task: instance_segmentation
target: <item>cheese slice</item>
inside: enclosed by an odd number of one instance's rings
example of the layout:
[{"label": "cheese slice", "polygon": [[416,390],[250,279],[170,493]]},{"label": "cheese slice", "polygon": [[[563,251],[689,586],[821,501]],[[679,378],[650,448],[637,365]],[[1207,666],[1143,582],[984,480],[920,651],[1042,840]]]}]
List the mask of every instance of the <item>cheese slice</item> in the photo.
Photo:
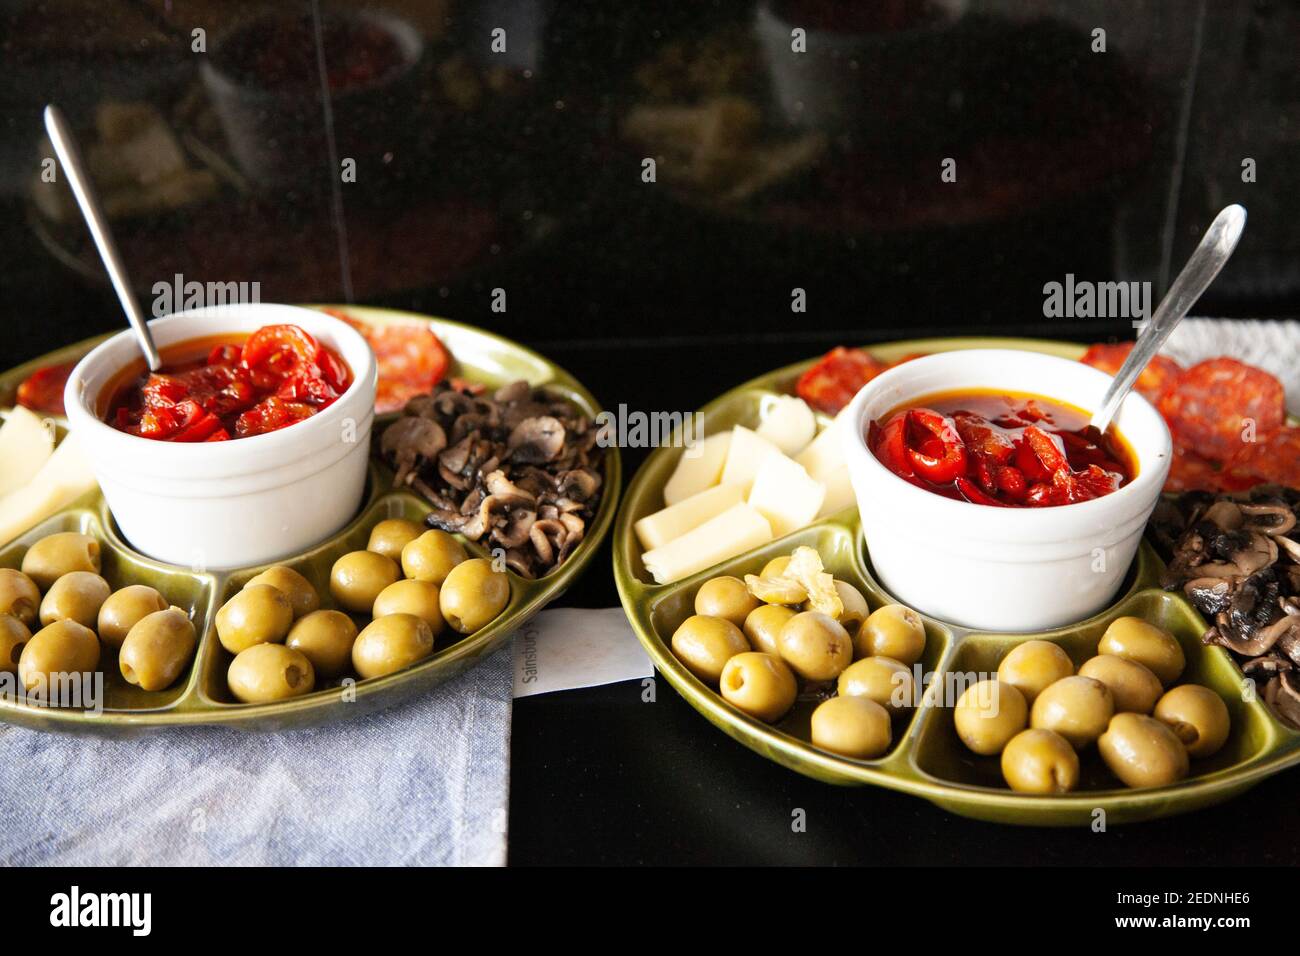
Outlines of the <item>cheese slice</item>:
[{"label": "cheese slice", "polygon": [[25,486],[0,499],[0,545],[4,544],[50,516],[96,486],[96,479],[88,461],[74,435],[70,433],[59,445],[40,470]]},{"label": "cheese slice", "polygon": [[794,456],[813,441],[817,428],[815,415],[806,402],[796,396],[782,395],[772,398],[763,415],[762,423],[756,431],[758,435],[769,440],[788,456]]},{"label": "cheese slice", "polygon": [[690,445],[684,449],[673,474],[665,485],[663,494],[665,505],[674,505],[719,483],[724,464],[728,456],[732,433],[728,431],[713,435]]},{"label": "cheese slice", "polygon": [[764,460],[771,455],[781,455],[780,449],[770,441],[744,426],[738,425],[734,427],[725,465],[721,475],[721,483],[739,485],[747,495],[757,473]]},{"label": "cheese slice", "polygon": [[16,406],[10,412],[0,429],[0,497],[26,486],[36,475],[52,454],[54,446],[52,429],[48,429],[41,418],[22,406]]},{"label": "cheese slice", "polygon": [[770,541],[773,536],[769,523],[759,512],[744,503],[739,503],[661,547],[646,551],[642,557],[643,563],[657,583],[664,584],[676,581]]},{"label": "cheese slice", "polygon": [[838,419],[823,430],[794,460],[804,467],[809,475],[824,486],[826,493],[818,518],[834,514],[851,506],[856,500],[839,440]]},{"label": "cheese slice", "polygon": [[662,546],[744,500],[743,491],[736,485],[716,485],[635,522],[634,529],[643,547],[648,550]]},{"label": "cheese slice", "polygon": [[767,519],[776,537],[780,537],[806,526],[814,520],[821,509],[825,496],[825,489],[822,484],[810,477],[804,467],[784,455],[776,454],[765,458],[758,471],[746,502]]}]

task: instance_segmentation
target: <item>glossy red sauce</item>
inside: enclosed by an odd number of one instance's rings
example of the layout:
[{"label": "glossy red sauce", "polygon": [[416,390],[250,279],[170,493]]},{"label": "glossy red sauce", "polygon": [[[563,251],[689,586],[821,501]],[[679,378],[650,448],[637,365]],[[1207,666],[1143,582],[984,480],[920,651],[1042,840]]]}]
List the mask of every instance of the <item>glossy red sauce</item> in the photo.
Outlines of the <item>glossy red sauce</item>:
[{"label": "glossy red sauce", "polygon": [[275,431],[311,417],[337,400],[352,382],[352,371],[338,354],[295,325],[266,326],[247,337],[236,335],[214,336],[181,343],[163,350],[164,365],[158,373],[148,373],[141,362],[124,370],[104,391],[109,398],[103,413],[106,422],[119,430],[154,440],[181,442],[208,442],[229,440]]},{"label": "glossy red sauce", "polygon": [[967,390],[929,395],[893,410],[869,425],[867,439],[870,450],[892,473],[935,494],[977,504],[1008,507],[1039,507],[1069,504],[1094,499],[1116,491],[1136,477],[1136,457],[1114,427],[1103,435],[1087,424],[1090,416],[1079,408],[1040,396],[991,390]]}]

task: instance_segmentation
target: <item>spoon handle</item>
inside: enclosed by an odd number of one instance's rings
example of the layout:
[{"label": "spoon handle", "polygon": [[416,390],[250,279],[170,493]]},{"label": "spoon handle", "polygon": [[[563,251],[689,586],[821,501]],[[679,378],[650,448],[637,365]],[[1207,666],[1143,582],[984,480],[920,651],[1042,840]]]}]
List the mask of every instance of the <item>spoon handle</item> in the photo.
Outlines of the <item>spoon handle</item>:
[{"label": "spoon handle", "polygon": [[76,141],[60,110],[52,104],[46,107],[44,117],[46,128],[82,213],[123,308],[137,336],[151,371],[157,371],[162,363],[145,319],[136,301],[129,278],[118,252],[92,184],[84,168]]},{"label": "spoon handle", "polygon": [[1105,394],[1098,410],[1091,419],[1091,424],[1104,433],[1144,368],[1218,274],[1235,249],[1244,229],[1247,211],[1240,205],[1233,204],[1226,207],[1218,214],[1187,262],[1161,301]]}]

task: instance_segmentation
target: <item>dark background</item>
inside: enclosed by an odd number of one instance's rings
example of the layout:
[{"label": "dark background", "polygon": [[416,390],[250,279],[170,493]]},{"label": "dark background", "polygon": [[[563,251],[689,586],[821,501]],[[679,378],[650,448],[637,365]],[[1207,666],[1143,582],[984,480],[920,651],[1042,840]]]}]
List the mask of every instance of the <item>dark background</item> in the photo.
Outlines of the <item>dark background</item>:
[{"label": "dark background", "polygon": [[[811,24],[808,59],[839,45],[827,83],[848,84],[849,120],[783,113],[779,59],[762,51],[759,4],[501,0],[349,4],[415,40],[419,51],[372,86],[320,88],[319,72],[356,52],[356,34],[317,50],[312,30],[341,22],[328,5],[207,0],[0,0],[0,368],[122,323],[82,225],[41,178],[43,105],[59,102],[95,156],[96,178],[116,198],[113,226],[146,308],[158,281],[259,281],[262,301],[370,303],[479,323],[538,349],[582,379],[607,407],[690,410],[742,380],[840,344],[943,334],[1016,334],[1092,341],[1125,337],[1127,318],[1044,319],[1043,283],[1066,278],[1150,281],[1154,302],[1221,205],[1246,204],[1251,224],[1236,255],[1197,313],[1232,317],[1295,315],[1300,297],[1300,198],[1291,179],[1300,142],[1300,8],[1293,2],[1182,0],[882,0],[868,4],[791,0],[760,6],[784,24]],[[661,682],[653,705],[631,684],[518,701],[513,727],[511,862],[1297,863],[1289,838],[1296,775],[1271,780],[1227,808],[1106,834],[1028,831],[963,822],[915,799],[873,789],[842,790],[807,781],[758,758],[710,727]],[[185,169],[203,184],[170,196],[157,171],[113,144],[104,110],[136,103],[179,142]],[[817,138],[821,152],[743,198],[726,191],[768,167],[779,148]],[[565,600],[582,607],[616,604],[607,549]],[[720,99],[760,118],[744,135],[709,126]],[[634,143],[627,127],[646,112],[681,129]],[[790,833],[793,809],[808,811],[808,833]],[[491,52],[491,29],[506,29],[507,54]],[[657,182],[641,181],[644,157],[657,158]],[[943,159],[956,159],[957,182],[939,181]],[[240,81],[222,113],[221,77]],[[793,289],[806,291],[807,312],[791,312]],[[355,160],[356,182],[341,182],[340,162]],[[506,291],[506,312],[491,310],[493,289]],[[1256,182],[1242,182],[1243,160],[1255,160]],[[1106,52],[1092,51],[1096,28],[1106,30]]]}]

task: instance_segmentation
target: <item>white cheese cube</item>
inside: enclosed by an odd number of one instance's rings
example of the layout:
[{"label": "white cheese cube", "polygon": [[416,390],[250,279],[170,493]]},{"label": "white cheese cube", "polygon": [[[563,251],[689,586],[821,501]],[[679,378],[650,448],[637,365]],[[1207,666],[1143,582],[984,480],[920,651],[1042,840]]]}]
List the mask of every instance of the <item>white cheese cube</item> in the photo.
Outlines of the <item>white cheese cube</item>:
[{"label": "white cheese cube", "polygon": [[772,530],[767,520],[758,512],[745,503],[739,503],[665,545],[645,552],[642,557],[643,563],[657,583],[664,584],[679,580],[772,540]]},{"label": "white cheese cube", "polygon": [[817,428],[815,415],[806,402],[796,396],[783,395],[772,397],[764,410],[761,423],[756,431],[758,435],[769,440],[786,455],[793,456],[805,448],[813,441]]},{"label": "white cheese cube", "polygon": [[744,494],[737,485],[716,485],[635,522],[634,529],[644,549],[654,549],[666,544],[744,500]]},{"label": "white cheese cube", "polygon": [[837,513],[853,504],[855,499],[840,441],[839,430],[844,424],[837,418],[832,424],[828,425],[806,449],[795,457],[795,461],[802,465],[810,476],[825,487],[826,493],[818,518]]},{"label": "white cheese cube", "polygon": [[57,448],[34,478],[23,487],[0,499],[0,546],[16,537],[96,486],[96,480],[90,466],[74,436],[69,434]]},{"label": "white cheese cube", "polygon": [[15,406],[9,413],[0,429],[0,497],[28,485],[50,457],[54,447],[52,430],[46,428],[42,419],[25,407]]},{"label": "white cheese cube", "polygon": [[721,483],[738,485],[747,495],[752,485],[756,474],[766,458],[772,455],[781,455],[780,449],[767,439],[760,436],[755,432],[743,426],[738,425],[734,427],[725,465],[722,471]]},{"label": "white cheese cube", "polygon": [[768,520],[776,537],[780,537],[806,526],[814,521],[822,506],[826,491],[822,484],[811,478],[803,467],[788,457],[779,454],[765,458],[756,476],[746,502]]},{"label": "white cheese cube", "polygon": [[683,449],[675,470],[664,487],[663,497],[666,505],[673,505],[719,483],[732,438],[732,432],[728,431],[710,436]]}]

